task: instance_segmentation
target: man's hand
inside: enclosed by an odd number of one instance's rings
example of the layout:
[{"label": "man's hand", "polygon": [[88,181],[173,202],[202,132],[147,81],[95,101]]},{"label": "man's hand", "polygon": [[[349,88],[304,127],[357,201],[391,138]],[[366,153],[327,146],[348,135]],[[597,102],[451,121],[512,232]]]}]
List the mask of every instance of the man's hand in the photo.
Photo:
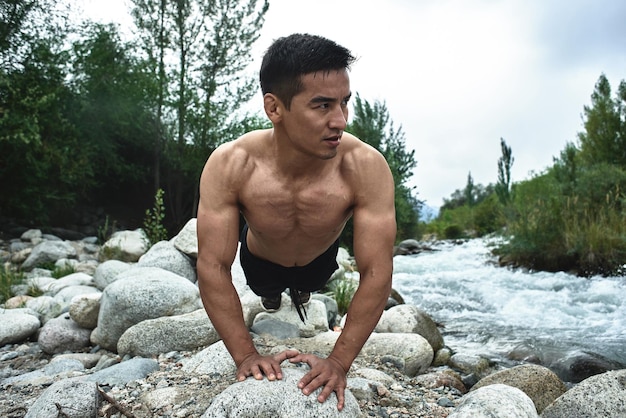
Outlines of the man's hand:
[{"label": "man's hand", "polygon": [[286,350],[273,356],[263,356],[255,352],[244,358],[242,362],[238,365],[237,372],[237,380],[242,381],[251,376],[258,380],[262,380],[264,375],[271,381],[278,379],[278,380],[282,379],[282,373],[280,365],[284,360],[296,357],[300,354],[297,350]]},{"label": "man's hand", "polygon": [[324,386],[323,390],[317,398],[319,402],[323,403],[329,397],[332,392],[336,392],[338,410],[342,410],[344,406],[344,402],[345,398],[344,393],[347,385],[346,372],[339,362],[330,357],[326,359],[320,358],[312,354],[299,354],[290,358],[290,363],[302,362],[307,363],[311,369],[299,382],[298,386],[302,391],[307,396],[320,387]]}]

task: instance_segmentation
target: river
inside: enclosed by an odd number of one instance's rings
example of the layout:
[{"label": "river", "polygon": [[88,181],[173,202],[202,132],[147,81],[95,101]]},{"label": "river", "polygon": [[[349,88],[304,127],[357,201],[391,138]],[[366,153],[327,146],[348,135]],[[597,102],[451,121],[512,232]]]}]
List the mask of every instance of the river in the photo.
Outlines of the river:
[{"label": "river", "polygon": [[410,256],[395,256],[394,261],[394,288],[405,298],[405,302],[417,306],[431,315],[434,320],[444,325],[443,332],[445,344],[456,352],[481,355],[503,364],[509,363],[513,353],[525,353],[534,357],[535,361],[552,368],[564,359],[582,353],[589,354],[626,368],[626,277],[600,277],[584,278],[564,273],[531,272],[500,267],[495,264],[495,259],[490,253],[490,247],[495,242],[485,239],[474,239],[461,244],[442,242],[433,245],[433,250]]}]

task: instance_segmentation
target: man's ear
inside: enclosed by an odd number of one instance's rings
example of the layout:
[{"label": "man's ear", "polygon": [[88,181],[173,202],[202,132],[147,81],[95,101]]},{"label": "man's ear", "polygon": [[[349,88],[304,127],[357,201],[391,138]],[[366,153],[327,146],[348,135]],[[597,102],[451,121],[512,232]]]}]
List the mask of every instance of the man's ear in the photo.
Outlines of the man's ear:
[{"label": "man's ear", "polygon": [[274,94],[270,93],[266,93],[263,98],[264,98],[264,109],[266,114],[273,124],[279,123],[282,118],[282,114],[284,111],[284,106],[282,102]]}]

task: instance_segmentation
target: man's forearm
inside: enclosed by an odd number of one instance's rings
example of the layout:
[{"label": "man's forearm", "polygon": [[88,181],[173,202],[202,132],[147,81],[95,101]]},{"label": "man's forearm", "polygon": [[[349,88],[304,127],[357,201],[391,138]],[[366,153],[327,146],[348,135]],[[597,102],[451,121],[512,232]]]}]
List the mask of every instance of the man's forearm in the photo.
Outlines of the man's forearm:
[{"label": "man's forearm", "polygon": [[203,304],[208,315],[213,325],[220,336],[238,367],[244,358],[251,354],[256,352],[252,339],[244,321],[240,299],[229,277],[218,280],[212,280],[210,288],[207,284],[207,280],[203,280],[200,289]]},{"label": "man's forearm", "polygon": [[384,285],[373,289],[367,288],[360,288],[354,296],[349,309],[345,327],[337,341],[333,350],[329,356],[340,363],[347,373],[352,363],[359,353],[367,340],[376,326],[387,302],[390,286]]}]

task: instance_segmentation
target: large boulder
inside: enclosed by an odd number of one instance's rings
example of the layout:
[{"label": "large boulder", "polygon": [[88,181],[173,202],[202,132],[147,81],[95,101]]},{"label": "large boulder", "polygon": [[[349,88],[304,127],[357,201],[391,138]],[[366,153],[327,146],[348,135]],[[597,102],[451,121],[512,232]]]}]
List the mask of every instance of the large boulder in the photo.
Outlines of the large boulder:
[{"label": "large boulder", "polygon": [[117,344],[119,339],[128,328],[142,321],[166,316],[179,315],[197,310],[200,306],[200,299],[197,287],[186,279],[175,274],[159,268],[149,267],[137,267],[121,273],[120,277],[106,288],[102,295],[97,327],[92,334],[92,342],[112,351],[117,350]]},{"label": "large boulder", "polygon": [[42,327],[38,338],[38,342],[42,350],[49,354],[61,353],[67,351],[79,351],[89,346],[91,330],[82,328],[75,322],[71,319],[69,313],[65,313],[58,317],[50,320]]},{"label": "large boulder", "polygon": [[25,418],[60,417],[74,418],[93,417],[97,416],[99,406],[101,398],[97,385],[92,382],[84,382],[69,379],[56,382],[46,389],[42,394],[29,408]]},{"label": "large boulder", "polygon": [[174,246],[181,252],[192,258],[197,259],[198,253],[197,230],[197,219],[192,217],[181,230],[171,241]]},{"label": "large boulder", "polygon": [[55,263],[57,260],[65,258],[75,258],[77,255],[75,248],[70,243],[63,241],[43,241],[32,249],[31,253],[23,263],[21,267],[23,271],[29,271],[38,266],[49,263]]},{"label": "large boulder", "polygon": [[41,323],[35,312],[30,309],[4,309],[0,308],[0,314],[2,319],[0,322],[0,347],[9,344],[20,343],[31,337],[39,330]]},{"label": "large boulder", "polygon": [[[483,387],[464,396],[448,418],[539,418],[532,400],[521,390],[504,384],[496,384]],[[570,417],[577,416],[572,414]]]},{"label": "large boulder", "polygon": [[132,265],[128,263],[118,260],[107,260],[98,265],[94,273],[93,279],[96,287],[101,290],[104,290],[108,285],[117,280],[118,275],[132,267]]},{"label": "large boulder", "polygon": [[208,346],[220,340],[219,336],[203,308],[187,314],[150,319],[137,323],[126,330],[119,339],[117,346],[118,353],[123,356],[127,354],[135,356],[149,357],[172,351],[190,351],[199,347]]},{"label": "large boulder", "polygon": [[337,400],[334,393],[323,403],[318,402],[317,397],[321,392],[321,387],[306,397],[296,385],[307,371],[283,366],[283,376],[281,380],[270,381],[266,379],[258,380],[251,378],[233,384],[214,399],[202,418],[289,418],[340,417],[349,418],[362,416],[357,400],[348,389],[345,392],[344,410],[338,411],[337,407]]},{"label": "large boulder", "polygon": [[398,305],[384,311],[375,329],[376,332],[387,333],[415,333],[419,334],[428,340],[434,352],[439,350],[444,347],[444,340],[436,324],[429,315],[415,306],[414,305]]},{"label": "large boulder", "polygon": [[105,260],[113,259],[117,259],[128,262],[137,262],[141,256],[146,253],[149,248],[149,240],[142,228],[131,231],[128,230],[115,232],[101,248],[100,253],[100,257]]},{"label": "large boulder", "polygon": [[262,312],[255,316],[253,325],[264,320],[272,319],[284,322],[298,327],[301,337],[311,337],[317,334],[328,331],[329,327],[325,304],[321,301],[312,299],[307,306],[300,310],[305,317],[304,323],[300,318],[290,298],[285,292],[280,295],[282,297],[280,309],[274,313]]},{"label": "large boulder", "polygon": [[599,417],[626,417],[626,369],[607,372],[587,378],[568,391],[543,410],[541,418]]},{"label": "large boulder", "polygon": [[145,254],[140,257],[137,265],[143,267],[158,267],[174,273],[186,278],[194,284],[197,280],[195,268],[189,257],[181,252],[169,241],[160,241],[152,246]]},{"label": "large boulder", "polygon": [[524,364],[508,369],[501,370],[482,379],[470,389],[473,391],[486,386],[494,384],[505,384],[517,388],[521,390],[532,399],[538,413],[540,413],[551,403],[567,391],[567,387],[554,372],[547,368],[542,366],[531,364]]}]

